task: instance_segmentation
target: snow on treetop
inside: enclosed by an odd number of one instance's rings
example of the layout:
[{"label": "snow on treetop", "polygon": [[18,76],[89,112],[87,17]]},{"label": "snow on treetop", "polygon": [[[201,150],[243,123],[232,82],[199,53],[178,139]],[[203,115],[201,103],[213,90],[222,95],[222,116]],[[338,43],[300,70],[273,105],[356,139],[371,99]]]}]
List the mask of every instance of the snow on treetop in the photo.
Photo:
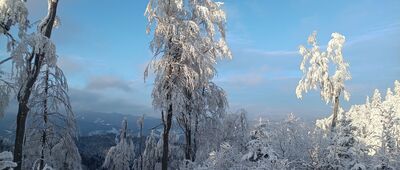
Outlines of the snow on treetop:
[{"label": "snow on treetop", "polygon": [[[341,92],[343,92],[345,100],[349,100],[350,94],[345,90],[344,81],[352,79],[348,70],[349,64],[344,61],[342,53],[343,46],[345,42],[345,37],[339,33],[332,33],[331,39],[328,44],[326,51],[320,51],[317,41],[316,37],[317,33],[313,32],[308,38],[308,44],[312,45],[311,49],[307,49],[304,45],[299,46],[299,52],[303,57],[300,67],[300,69],[304,74],[303,78],[300,80],[296,89],[296,93],[297,97],[301,99],[303,92],[308,92],[308,90],[320,88],[321,92],[320,93],[323,100],[327,103],[329,103],[334,100],[335,97],[340,95]],[[328,67],[334,63],[335,69],[334,73],[329,72],[330,68]]]}]

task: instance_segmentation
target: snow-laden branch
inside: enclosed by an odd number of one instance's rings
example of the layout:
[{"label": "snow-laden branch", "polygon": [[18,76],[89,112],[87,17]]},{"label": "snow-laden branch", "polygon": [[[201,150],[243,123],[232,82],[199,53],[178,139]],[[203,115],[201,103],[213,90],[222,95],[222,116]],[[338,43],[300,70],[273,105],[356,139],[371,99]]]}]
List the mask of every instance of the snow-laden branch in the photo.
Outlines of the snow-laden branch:
[{"label": "snow-laden branch", "polygon": [[[333,102],[337,96],[339,96],[342,91],[345,99],[349,101],[349,93],[345,89],[344,81],[352,79],[348,70],[349,64],[344,61],[342,53],[343,46],[345,42],[345,37],[338,33],[332,33],[331,37],[332,37],[328,44],[326,51],[320,51],[320,48],[317,43],[316,36],[316,31],[308,38],[308,43],[313,47],[310,49],[305,48],[307,47],[301,45],[299,48],[299,52],[303,57],[300,67],[300,69],[304,74],[301,80],[300,80],[296,89],[296,94],[298,98],[303,98],[302,94],[303,92],[307,93],[310,89],[311,90],[319,88],[320,92],[321,98],[327,103]],[[330,68],[330,66],[334,66],[334,69]],[[332,73],[331,71],[335,71]]]}]

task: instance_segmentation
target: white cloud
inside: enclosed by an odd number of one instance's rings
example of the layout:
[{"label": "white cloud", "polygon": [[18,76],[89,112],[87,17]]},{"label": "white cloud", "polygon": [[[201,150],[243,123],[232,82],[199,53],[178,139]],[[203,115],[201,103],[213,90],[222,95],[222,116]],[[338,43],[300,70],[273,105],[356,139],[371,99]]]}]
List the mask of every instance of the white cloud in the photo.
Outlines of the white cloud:
[{"label": "white cloud", "polygon": [[137,102],[133,98],[125,97],[111,97],[106,93],[99,91],[89,91],[85,89],[81,90],[82,89],[76,89],[72,88],[74,89],[70,89],[70,95],[73,109],[75,112],[92,111],[98,111],[107,113],[116,112],[126,114],[142,114],[153,115],[154,111],[149,103],[148,105],[141,104]]},{"label": "white cloud", "polygon": [[131,92],[133,89],[133,82],[115,76],[107,75],[101,75],[103,76],[99,76],[91,77],[88,82],[85,89],[90,90],[98,90],[115,89],[120,90],[126,92]]}]

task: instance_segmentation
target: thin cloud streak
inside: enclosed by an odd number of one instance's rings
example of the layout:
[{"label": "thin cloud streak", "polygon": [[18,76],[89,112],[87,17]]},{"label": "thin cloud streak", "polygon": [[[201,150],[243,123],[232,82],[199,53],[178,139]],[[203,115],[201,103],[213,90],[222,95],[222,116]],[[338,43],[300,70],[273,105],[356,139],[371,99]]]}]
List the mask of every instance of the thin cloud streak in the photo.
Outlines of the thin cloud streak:
[{"label": "thin cloud streak", "polygon": [[256,49],[244,49],[245,52],[254,53],[261,56],[268,57],[292,57],[297,55],[298,53],[298,51],[291,51],[285,50],[271,51]]},{"label": "thin cloud streak", "polygon": [[371,29],[371,31],[366,34],[360,35],[362,36],[357,36],[349,40],[346,44],[346,46],[350,46],[367,41],[369,41],[382,36],[387,36],[387,34],[391,33],[395,33],[395,32],[400,30],[400,23],[394,23],[386,25],[379,27],[378,27]]}]

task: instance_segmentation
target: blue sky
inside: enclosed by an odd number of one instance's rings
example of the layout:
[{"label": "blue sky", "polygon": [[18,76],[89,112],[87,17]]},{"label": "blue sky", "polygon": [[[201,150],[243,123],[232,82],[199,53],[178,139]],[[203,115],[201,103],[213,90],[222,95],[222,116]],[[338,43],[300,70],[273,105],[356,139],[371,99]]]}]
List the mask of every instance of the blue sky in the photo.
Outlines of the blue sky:
[{"label": "blue sky", "polygon": [[[295,97],[295,88],[301,77],[299,66],[302,57],[297,53],[298,45],[306,43],[307,38],[314,30],[318,32],[318,39],[321,45],[326,45],[332,32],[339,32],[346,36],[346,43],[344,51],[345,60],[350,63],[350,69],[353,79],[345,83],[352,95],[350,102],[343,102],[346,109],[351,105],[364,103],[366,96],[371,94],[375,88],[382,90],[392,86],[394,80],[400,79],[400,11],[400,1],[396,0],[379,1],[367,0],[357,1],[339,0],[335,1],[303,0],[274,1],[270,0],[224,0],[227,14],[227,39],[233,54],[233,61],[220,61],[218,65],[218,76],[214,81],[226,90],[230,104],[230,112],[242,108],[247,109],[251,117],[262,116],[273,118],[285,116],[292,112],[300,117],[313,118],[327,116],[330,112],[330,106],[321,101],[318,92],[307,93],[301,101]],[[143,14],[148,0],[60,0],[58,15],[62,24],[53,35],[60,58],[59,63],[66,73],[70,86],[71,98],[75,111],[121,112],[127,114],[146,114],[158,116],[152,109],[151,98],[152,80],[143,81],[143,69],[152,57],[148,47],[152,36],[145,34],[146,19]],[[46,0],[29,0],[32,21],[37,20],[46,13]]]}]

